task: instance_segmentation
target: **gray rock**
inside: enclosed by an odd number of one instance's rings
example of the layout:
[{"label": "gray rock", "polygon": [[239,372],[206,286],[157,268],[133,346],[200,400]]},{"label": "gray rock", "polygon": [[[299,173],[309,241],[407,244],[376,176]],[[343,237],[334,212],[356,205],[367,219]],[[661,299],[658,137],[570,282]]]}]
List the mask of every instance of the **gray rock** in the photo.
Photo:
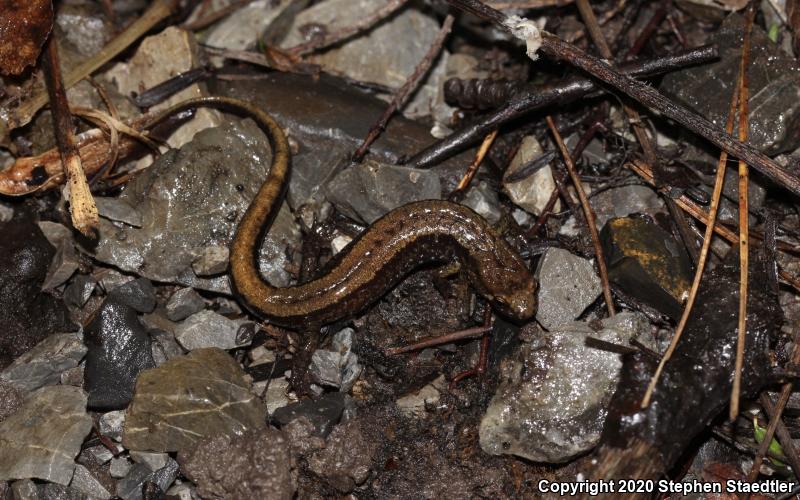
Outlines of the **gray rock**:
[{"label": "gray rock", "polygon": [[123,274],[113,269],[102,269],[94,274],[103,290],[107,293],[109,293],[116,288],[135,279],[137,277]]},{"label": "gray rock", "polygon": [[64,283],[72,276],[79,266],[78,256],[72,232],[68,228],[61,224],[48,221],[41,221],[37,224],[48,240],[56,249],[56,253],[49,267],[46,279],[42,286],[43,290],[50,290]]},{"label": "gray rock", "polygon": [[326,198],[340,211],[352,218],[370,224],[391,210],[413,201],[441,198],[441,187],[439,176],[431,171],[383,164],[373,160],[367,160],[360,164],[349,167],[334,177],[324,188]]},{"label": "gray rock", "polygon": [[179,324],[175,332],[175,338],[182,347],[190,351],[203,348],[214,347],[226,350],[246,345],[250,342],[238,342],[242,337],[239,330],[246,328],[247,323],[231,320],[215,312],[208,310],[203,310],[189,317]]},{"label": "gray rock", "polygon": [[192,263],[192,268],[197,276],[204,277],[215,276],[224,273],[228,269],[230,253],[226,246],[214,245],[203,248],[199,251],[198,256]]},{"label": "gray rock", "polygon": [[309,467],[313,472],[326,480],[326,482],[341,493],[349,493],[358,485],[363,484],[369,476],[373,459],[381,446],[379,442],[369,439],[363,434],[358,420],[352,420],[335,427],[327,439],[325,448],[314,453],[308,460]]},{"label": "gray rock", "polygon": [[69,385],[81,388],[83,389],[85,384],[85,362],[81,362],[78,366],[68,369],[61,373],[60,378],[60,383],[63,385]]},{"label": "gray rock", "polygon": [[79,308],[83,307],[88,301],[97,285],[97,280],[91,275],[77,274],[71,281],[65,290],[64,297],[65,302]]},{"label": "gray rock", "polygon": [[266,428],[261,430],[248,432],[241,436],[221,436],[202,442],[193,452],[178,454],[183,472],[197,485],[200,498],[265,498],[291,500],[296,490],[296,485],[292,475],[292,469],[294,465],[287,438],[283,433],[272,428]]},{"label": "gray rock", "polygon": [[112,458],[109,467],[109,473],[112,477],[117,479],[126,477],[132,468],[134,464],[126,457],[115,457],[117,458]]},{"label": "gray rock", "polygon": [[546,328],[550,330],[575,319],[592,303],[598,298],[602,291],[601,281],[597,275],[591,262],[586,259],[576,256],[564,249],[552,248],[547,250],[540,260],[536,271],[536,275],[539,282],[537,320]]},{"label": "gray rock", "polygon": [[644,316],[637,313],[624,312],[602,321],[603,329],[595,332],[588,324],[579,322],[569,323],[550,333],[538,332],[530,324],[527,328],[533,331],[533,342],[525,343],[515,357],[501,366],[501,382],[481,422],[479,432],[481,448],[492,455],[509,454],[519,456],[536,462],[562,463],[597,446],[607,411],[607,405],[616,387],[621,366],[620,355],[585,346],[586,337],[591,337],[625,346],[638,335],[649,332],[649,324]]},{"label": "gray rock", "polygon": [[13,415],[21,406],[24,400],[24,396],[22,392],[15,388],[14,386],[0,378],[0,422],[2,422],[11,415]]},{"label": "gray rock", "polygon": [[[211,246],[228,246],[239,221],[265,177],[271,156],[267,140],[252,120],[245,120],[198,132],[192,141],[177,151],[173,150],[163,155],[149,168],[134,179],[120,196],[121,200],[137,208],[142,214],[142,227],[117,226],[104,219],[100,220],[99,230],[100,236],[95,255],[98,260],[156,281],[173,283],[230,294],[229,278],[225,275],[209,279],[198,277],[191,265],[204,248]],[[284,269],[286,245],[299,240],[299,233],[291,218],[279,214],[262,249],[261,258],[262,266],[267,268],[266,277],[279,287],[288,283],[288,275]]]},{"label": "gray rock", "polygon": [[[800,114],[800,68],[794,58],[790,57],[771,41],[759,26],[754,26],[751,39],[750,70],[748,74],[748,84],[750,92],[750,103],[748,143],[770,155],[795,149],[800,145],[800,137],[797,133]],[[734,14],[727,17],[719,29],[707,42],[718,44],[720,52],[720,60],[715,63],[696,66],[665,75],[660,88],[665,94],[686,104],[715,123],[719,127],[724,127],[731,93],[735,85],[739,64],[744,16]]]},{"label": "gray rock", "polygon": [[59,484],[49,483],[38,485],[38,487],[40,500],[87,500],[87,496],[81,492],[73,488]]},{"label": "gray rock", "polygon": [[153,482],[160,488],[162,492],[167,490],[177,477],[179,469],[177,462],[169,457],[167,463],[163,468],[151,472],[150,468],[142,464],[134,464],[127,475],[117,483],[116,495],[125,500],[140,500],[143,498],[142,491],[142,486],[147,482]]},{"label": "gray rock", "polygon": [[165,453],[146,452],[138,451],[130,451],[130,457],[137,463],[145,464],[152,472],[158,470],[166,466],[169,459],[169,455]]},{"label": "gray rock", "polygon": [[103,500],[110,499],[112,496],[104,486],[91,474],[87,468],[77,463],[72,480],[69,486],[73,489],[90,497]]},{"label": "gray rock", "polygon": [[121,199],[113,197],[98,197],[94,197],[97,207],[99,215],[111,221],[116,221],[124,223],[134,227],[142,227],[143,220],[142,215],[137,209],[125,201]]},{"label": "gray rock", "polygon": [[159,330],[151,330],[148,332],[153,341],[152,346],[152,355],[156,366],[159,366],[171,359],[184,355],[186,353],[177,342],[173,334],[167,331]]},{"label": "gray rock", "polygon": [[[439,27],[436,20],[416,9],[402,9],[373,28],[329,49],[309,56],[308,60],[340,74],[344,74],[358,81],[376,82],[396,89],[401,87],[433,42]],[[316,4],[300,12],[297,16],[291,29],[281,44],[284,49],[305,41],[302,27],[307,24],[322,25],[326,31],[331,32],[348,26],[347,20],[362,17],[385,6],[388,0],[328,0]],[[431,114],[431,103],[435,100],[444,76],[447,58],[445,53],[438,60],[405,112],[415,115]],[[397,40],[407,40],[402,50],[397,50]]]},{"label": "gray rock", "polygon": [[319,384],[337,388],[343,392],[348,392],[362,372],[363,368],[358,362],[357,355],[351,351],[353,330],[349,327],[337,333],[334,337],[333,342],[334,351],[318,349],[313,354],[309,369],[315,381]]},{"label": "gray rock", "polygon": [[11,485],[11,490],[14,500],[39,500],[40,498],[38,489],[35,483],[29,479],[23,479],[25,480],[14,481]]},{"label": "gray rock", "polygon": [[143,278],[137,278],[120,285],[112,289],[108,294],[109,298],[115,298],[121,303],[132,308],[141,313],[149,313],[154,310],[156,303],[155,289],[150,280]]},{"label": "gray rock", "polygon": [[52,334],[32,349],[18,358],[10,365],[0,373],[0,377],[22,391],[31,391],[43,386],[57,384],[60,380],[62,372],[77,366],[86,354],[87,350],[79,333]]},{"label": "gray rock", "polygon": [[[544,153],[543,149],[535,137],[531,135],[524,138],[517,153],[516,153],[504,175],[503,190],[516,205],[533,214],[539,215],[545,207],[552,193],[556,186],[554,182],[550,165],[546,165],[524,179],[514,182],[508,182],[507,179],[531,162],[534,161]],[[557,201],[553,211],[560,211],[560,201]]]},{"label": "gray rock", "polygon": [[186,356],[173,359],[156,368],[142,372],[138,378],[133,400],[128,409],[123,436],[123,446],[132,450],[168,452],[177,451],[195,446],[197,442],[207,437],[221,435],[239,435],[247,430],[265,428],[265,407],[251,391],[251,384],[237,362],[222,350],[212,348],[194,350]]},{"label": "gray rock", "polygon": [[126,414],[124,410],[119,410],[115,411],[112,411],[102,414],[98,420],[98,424],[100,433],[118,442],[121,442],[123,429],[126,417]]},{"label": "gray rock", "polygon": [[4,202],[0,204],[0,222],[7,222],[11,220],[14,214],[14,210],[12,206]]},{"label": "gray rock", "polygon": [[95,463],[99,465],[102,465],[110,461],[114,458],[113,454],[103,445],[97,445],[91,447],[84,450],[84,452],[91,456]]},{"label": "gray rock", "polygon": [[[166,493],[169,497],[177,498],[177,500],[199,500],[199,496],[198,496],[194,487],[191,482],[186,482],[184,483],[176,484],[171,487]],[[261,3],[259,2],[253,2],[256,3]]]},{"label": "gray rock", "polygon": [[471,208],[477,213],[483,217],[491,224],[496,224],[500,219],[502,214],[500,210],[498,194],[485,182],[481,181],[467,191],[466,195],[462,203]]},{"label": "gray rock", "polygon": [[177,291],[171,296],[166,305],[166,314],[169,319],[173,321],[180,321],[204,309],[206,303],[199,294],[191,288],[182,288]]},{"label": "gray rock", "polygon": [[69,483],[73,475],[74,459],[78,454],[84,438],[91,431],[92,421],[86,411],[87,397],[85,392],[78,388],[67,386],[46,386],[33,392],[26,397],[22,407],[0,424],[0,480],[37,478],[65,485]]}]

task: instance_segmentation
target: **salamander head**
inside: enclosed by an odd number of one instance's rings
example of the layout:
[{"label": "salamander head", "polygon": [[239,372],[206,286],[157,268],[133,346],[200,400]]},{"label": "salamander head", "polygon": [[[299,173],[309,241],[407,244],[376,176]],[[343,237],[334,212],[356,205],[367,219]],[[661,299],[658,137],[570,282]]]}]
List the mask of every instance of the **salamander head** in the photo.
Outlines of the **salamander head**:
[{"label": "salamander head", "polygon": [[533,317],[537,310],[537,284],[535,279],[526,271],[524,276],[518,276],[514,281],[513,286],[510,282],[507,292],[493,295],[493,302],[498,312],[512,319],[523,320],[527,320]]}]

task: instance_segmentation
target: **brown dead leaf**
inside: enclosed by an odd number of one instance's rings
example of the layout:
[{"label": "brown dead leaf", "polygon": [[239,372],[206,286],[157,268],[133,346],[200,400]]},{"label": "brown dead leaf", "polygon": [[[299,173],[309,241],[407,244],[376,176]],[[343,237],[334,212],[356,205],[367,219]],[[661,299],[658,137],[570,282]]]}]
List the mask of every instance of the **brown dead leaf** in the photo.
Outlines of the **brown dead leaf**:
[{"label": "brown dead leaf", "polygon": [[27,66],[34,65],[43,45],[52,29],[53,19],[53,6],[51,0],[0,0],[0,73],[16,75],[20,74]]}]

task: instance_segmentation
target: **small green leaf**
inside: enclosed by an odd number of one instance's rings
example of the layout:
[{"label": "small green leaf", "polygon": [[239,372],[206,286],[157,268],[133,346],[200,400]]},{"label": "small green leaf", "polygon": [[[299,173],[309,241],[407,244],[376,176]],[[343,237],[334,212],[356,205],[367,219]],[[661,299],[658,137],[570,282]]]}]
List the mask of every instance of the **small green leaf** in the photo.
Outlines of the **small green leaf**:
[{"label": "small green leaf", "polygon": [[777,43],[779,33],[780,25],[776,23],[770,26],[768,33],[768,37],[772,42]]},{"label": "small green leaf", "polygon": [[[779,442],[773,437],[768,449],[770,455],[784,459],[785,459],[785,455]],[[766,428],[763,428],[758,425],[756,417],[754,415],[753,420],[755,441],[759,444],[764,440],[766,433]],[[786,464],[779,460],[769,457],[774,464],[780,466],[785,466]]]}]

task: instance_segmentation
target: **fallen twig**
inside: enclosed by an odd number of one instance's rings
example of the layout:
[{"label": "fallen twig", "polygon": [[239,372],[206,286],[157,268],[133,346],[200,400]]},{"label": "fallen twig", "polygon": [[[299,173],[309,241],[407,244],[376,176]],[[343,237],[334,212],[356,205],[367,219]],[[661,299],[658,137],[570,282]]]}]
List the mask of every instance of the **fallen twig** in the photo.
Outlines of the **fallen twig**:
[{"label": "fallen twig", "polygon": [[477,172],[479,167],[489,150],[497,135],[497,130],[495,130],[486,136],[486,137],[476,153],[475,157],[471,163],[457,186],[450,194],[448,198],[453,201],[466,190]]},{"label": "fallen twig", "polygon": [[62,78],[55,34],[51,34],[42,62],[45,73],[53,121],[54,133],[69,187],[69,199],[71,218],[73,226],[86,236],[93,236],[99,221],[98,211],[90,191],[74,136],[72,118]]},{"label": "fallen twig", "polygon": [[605,300],[610,316],[614,316],[616,313],[610,289],[608,275],[605,260],[596,225],[596,217],[586,196],[579,178],[575,170],[572,158],[563,141],[551,117],[547,115],[546,119],[549,127],[562,154],[564,162],[571,178],[581,204],[594,247]]},{"label": "fallen twig", "polygon": [[423,76],[427,74],[442,48],[444,41],[451,30],[454,20],[453,15],[447,15],[440,29],[428,50],[400,89],[395,93],[390,104],[379,119],[371,128],[366,137],[353,156],[353,162],[360,162],[366,154],[370,146],[380,135],[395,112],[403,106],[413,91],[417,87]]}]

